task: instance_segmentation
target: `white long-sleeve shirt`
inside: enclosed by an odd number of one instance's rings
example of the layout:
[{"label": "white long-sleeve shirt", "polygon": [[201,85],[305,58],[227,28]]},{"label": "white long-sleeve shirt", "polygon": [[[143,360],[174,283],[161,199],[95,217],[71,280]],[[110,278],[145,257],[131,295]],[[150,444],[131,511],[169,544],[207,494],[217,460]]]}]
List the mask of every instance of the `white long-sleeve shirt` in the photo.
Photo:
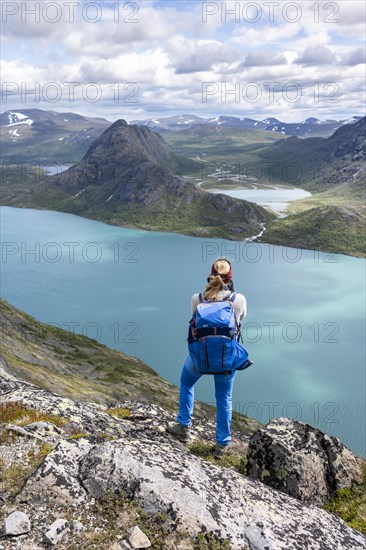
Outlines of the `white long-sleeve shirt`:
[{"label": "white long-sleeve shirt", "polygon": [[[246,317],[247,313],[247,304],[246,299],[243,294],[237,293],[235,299],[233,303],[234,312],[238,323],[239,322]],[[192,310],[192,316],[197,306],[200,302],[199,297],[199,293],[197,293],[192,296],[191,302]],[[227,295],[229,291],[227,290],[223,290],[218,293],[218,298],[221,299]]]}]

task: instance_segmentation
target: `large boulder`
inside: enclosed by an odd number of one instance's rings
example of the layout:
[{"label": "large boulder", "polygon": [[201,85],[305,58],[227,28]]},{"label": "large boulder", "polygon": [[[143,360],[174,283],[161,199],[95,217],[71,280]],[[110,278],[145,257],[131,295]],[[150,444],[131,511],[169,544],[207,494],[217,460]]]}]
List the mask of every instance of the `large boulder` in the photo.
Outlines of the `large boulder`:
[{"label": "large boulder", "polygon": [[307,424],[286,418],[278,418],[273,420],[265,426],[256,431],[250,439],[247,466],[247,473],[250,478],[257,479],[270,486],[286,493],[304,502],[322,505],[335,494],[337,489],[349,487],[354,483],[361,483],[363,478],[360,460],[355,457],[350,450],[341,443],[337,438],[328,436],[319,430]]},{"label": "large boulder", "polygon": [[203,460],[187,452],[182,444],[169,440],[136,439],[130,440],[120,439],[95,446],[81,459],[79,469],[79,480],[89,496],[97,500],[105,495],[124,495],[136,501],[150,514],[164,513],[168,515],[178,529],[193,537],[203,531],[212,531],[221,539],[230,540],[230,550],[242,550],[244,546],[252,550],[356,550],[365,546],[366,540],[362,534],[350,528],[341,519],[314,506],[309,506],[261,483],[247,478],[235,471]]}]

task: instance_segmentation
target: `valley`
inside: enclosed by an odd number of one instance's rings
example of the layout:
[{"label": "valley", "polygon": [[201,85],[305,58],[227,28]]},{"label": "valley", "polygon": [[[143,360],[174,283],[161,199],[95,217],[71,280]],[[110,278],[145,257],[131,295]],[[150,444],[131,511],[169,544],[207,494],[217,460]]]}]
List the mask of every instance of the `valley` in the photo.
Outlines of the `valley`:
[{"label": "valley", "polygon": [[[251,240],[254,236],[263,242],[298,248],[307,248],[366,257],[365,241],[362,237],[365,225],[365,155],[364,142],[366,118],[356,117],[349,121],[339,121],[334,133],[325,132],[315,137],[299,137],[274,130],[275,121],[263,121],[262,128],[272,124],[272,129],[253,129],[256,123],[221,117],[207,121],[198,117],[169,120],[166,124],[140,121],[136,126],[121,120],[111,125],[104,119],[88,119],[75,115],[29,110],[22,113],[2,114],[4,136],[10,125],[22,133],[11,137],[12,143],[5,145],[2,169],[1,205],[52,209],[85,216],[114,225],[236,240]],[[52,144],[71,119],[67,131],[76,130],[74,145],[64,147],[70,140],[70,134],[55,156]],[[322,127],[315,119],[309,119],[303,127]],[[61,164],[71,165],[66,171],[61,171]]]},{"label": "valley", "polygon": [[[344,125],[328,138],[316,138],[300,139],[296,136],[284,139],[259,130],[254,132],[223,128],[216,129],[199,126],[178,132],[161,132],[175,152],[191,157],[195,156],[202,161],[202,172],[194,177],[200,188],[210,191],[217,189],[235,196],[250,199],[245,190],[264,190],[275,189],[282,192],[288,190],[293,193],[304,191],[304,196],[281,204],[273,204],[279,217],[268,225],[259,241],[298,248],[307,248],[348,254],[365,258],[366,250],[364,234],[366,225],[365,202],[365,117],[354,124]],[[261,196],[253,200],[266,208],[270,206]]]}]

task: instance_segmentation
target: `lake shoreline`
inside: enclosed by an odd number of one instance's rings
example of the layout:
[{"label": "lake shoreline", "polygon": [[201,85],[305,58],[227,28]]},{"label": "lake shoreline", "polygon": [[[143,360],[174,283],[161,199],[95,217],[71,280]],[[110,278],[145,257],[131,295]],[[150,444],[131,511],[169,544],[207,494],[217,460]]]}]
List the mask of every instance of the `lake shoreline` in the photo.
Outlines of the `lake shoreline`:
[{"label": "lake shoreline", "polygon": [[[320,243],[315,246],[309,246],[305,240],[301,240],[301,246],[297,243],[293,243],[285,237],[268,238],[268,226],[261,236],[257,234],[243,239],[230,239],[226,237],[217,237],[177,230],[177,231],[166,229],[158,229],[149,225],[120,223],[116,220],[113,224],[109,218],[99,216],[91,217],[83,214],[61,210],[52,209],[48,207],[36,206],[27,206],[7,204],[0,204],[0,208],[3,207],[54,212],[70,214],[89,220],[101,222],[109,226],[131,229],[136,229],[149,232],[163,233],[193,237],[199,239],[204,237],[212,239],[243,243],[255,241],[259,243],[266,244],[272,244],[276,246],[301,250],[309,250],[315,253],[321,252],[347,256],[352,258],[365,259],[366,255],[363,252],[342,250],[336,250],[332,247],[324,246]],[[279,221],[284,220],[279,215],[272,223],[272,225]],[[284,218],[285,221],[290,218],[290,215]],[[292,219],[295,215],[291,215]]]}]

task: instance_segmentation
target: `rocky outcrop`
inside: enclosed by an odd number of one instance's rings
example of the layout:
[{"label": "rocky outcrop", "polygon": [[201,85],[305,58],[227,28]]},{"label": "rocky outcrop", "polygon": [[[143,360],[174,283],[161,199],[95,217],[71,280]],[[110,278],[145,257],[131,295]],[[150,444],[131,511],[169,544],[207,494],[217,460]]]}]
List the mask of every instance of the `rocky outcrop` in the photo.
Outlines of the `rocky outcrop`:
[{"label": "rocky outcrop", "polygon": [[[118,500],[134,503],[150,518],[164,517],[166,548],[194,548],[192,541],[198,535],[206,536],[209,532],[218,541],[227,541],[227,548],[238,550],[245,548],[252,550],[354,550],[364,547],[366,540],[363,535],[349,527],[337,517],[241,474],[232,468],[226,468],[195,456],[190,449],[165,431],[165,424],[170,415],[158,406],[128,402],[121,403],[118,410],[124,412],[121,418],[114,417],[101,405],[75,403],[68,399],[27,384],[0,376],[0,400],[2,404],[21,403],[28,408],[34,408],[62,418],[64,422],[58,430],[49,432],[41,422],[39,426],[42,441],[48,438],[52,444],[48,454],[20,489],[13,500],[5,493],[1,513],[4,519],[15,511],[25,513],[31,526],[31,531],[22,535],[22,549],[43,548],[56,542],[58,548],[87,548],[84,541],[100,532],[99,548],[128,548],[141,543],[154,548],[154,540],[143,537],[134,511],[129,519],[122,513],[115,522],[120,525],[121,539],[116,538],[112,546],[104,545],[110,534],[116,532],[114,523],[104,517]],[[15,459],[19,454],[19,439],[26,441],[27,437],[23,434],[0,446],[1,456],[8,456],[12,445],[17,445]],[[41,445],[40,441],[34,440],[35,422],[22,426],[34,445]],[[207,430],[194,431],[195,437],[204,437],[207,433],[214,434],[214,425],[207,421]],[[11,541],[6,537],[1,542],[4,548],[13,548]],[[170,541],[179,532],[180,543]],[[78,524],[83,526],[79,531],[71,526]],[[103,501],[108,503],[107,509],[103,508]]]},{"label": "rocky outcrop", "polygon": [[257,430],[250,439],[247,467],[249,477],[257,479],[274,488],[282,491],[304,502],[322,505],[330,498],[334,496],[337,489],[349,487],[354,483],[362,483],[363,475],[360,463],[350,450],[343,445],[337,438],[328,436],[319,430],[301,422],[285,418],[273,419],[268,425]]}]

